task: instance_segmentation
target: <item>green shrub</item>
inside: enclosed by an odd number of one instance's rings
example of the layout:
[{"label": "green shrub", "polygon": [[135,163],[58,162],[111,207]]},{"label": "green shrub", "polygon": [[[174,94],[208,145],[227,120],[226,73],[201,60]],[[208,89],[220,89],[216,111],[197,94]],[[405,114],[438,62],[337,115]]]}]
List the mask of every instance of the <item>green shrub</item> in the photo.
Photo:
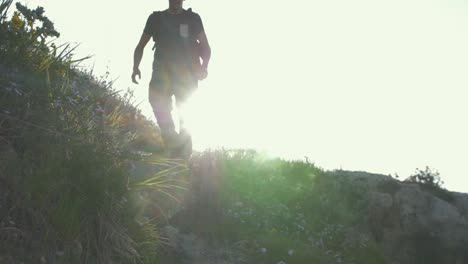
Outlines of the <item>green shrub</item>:
[{"label": "green shrub", "polygon": [[443,183],[443,182],[438,171],[433,171],[427,166],[426,166],[425,170],[418,169],[417,167],[416,172],[416,173],[408,177],[405,181],[419,183],[427,185],[431,185],[437,187],[442,187]]},{"label": "green shrub", "polygon": [[425,169],[426,170],[416,169],[416,173],[408,177],[405,181],[407,182],[411,182],[419,184],[422,188],[430,192],[439,198],[448,202],[452,203],[455,199],[451,192],[447,190],[442,187],[444,183],[441,178],[439,172],[431,170],[427,165]]}]

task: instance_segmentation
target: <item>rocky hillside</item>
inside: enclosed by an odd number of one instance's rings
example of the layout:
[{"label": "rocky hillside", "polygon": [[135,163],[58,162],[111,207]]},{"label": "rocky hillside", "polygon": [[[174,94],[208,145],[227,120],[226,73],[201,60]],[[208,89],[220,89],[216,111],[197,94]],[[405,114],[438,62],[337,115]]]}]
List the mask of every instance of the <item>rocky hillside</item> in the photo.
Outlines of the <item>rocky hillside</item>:
[{"label": "rocky hillside", "polygon": [[[468,194],[456,193],[418,183],[399,181],[389,176],[359,172],[342,171],[318,172],[311,164],[259,160],[258,156],[241,158],[224,154],[206,153],[195,158],[194,163],[208,162],[218,164],[206,166],[202,174],[195,172],[192,178],[196,186],[205,186],[200,196],[194,194],[181,211],[174,215],[163,230],[171,245],[166,251],[166,263],[385,263],[416,264],[448,263],[468,264]],[[306,188],[300,192],[302,197],[292,197],[279,192],[290,187],[293,189]],[[242,178],[242,191],[237,190],[233,178]],[[278,174],[296,179],[281,179]],[[266,194],[258,195],[262,192],[272,192],[271,198]],[[288,170],[294,168],[295,175],[289,174]],[[307,177],[314,178],[304,186]],[[273,196],[282,197],[272,201]],[[263,176],[269,180],[262,182]],[[234,171],[230,166],[237,166]],[[265,197],[269,202],[263,203]],[[286,180],[290,186],[284,185]],[[207,198],[206,193],[212,193]]]},{"label": "rocky hillside", "polygon": [[369,227],[375,240],[388,259],[390,263],[457,263],[464,264],[468,262],[468,194],[448,192],[436,192],[422,185],[415,183],[400,182],[385,176],[362,173],[348,173],[344,177],[353,177],[357,180],[363,180],[368,184],[370,191],[369,195],[368,220]]}]

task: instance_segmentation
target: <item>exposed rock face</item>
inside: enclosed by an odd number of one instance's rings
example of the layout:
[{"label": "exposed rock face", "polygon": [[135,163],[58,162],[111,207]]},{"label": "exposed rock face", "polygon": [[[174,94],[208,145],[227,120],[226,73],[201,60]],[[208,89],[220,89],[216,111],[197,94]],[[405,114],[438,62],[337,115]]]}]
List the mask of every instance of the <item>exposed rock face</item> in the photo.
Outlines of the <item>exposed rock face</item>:
[{"label": "exposed rock face", "polygon": [[446,197],[452,198],[445,200],[440,198],[429,190],[422,188],[419,184],[403,183],[389,178],[377,184],[377,188],[371,188],[369,211],[369,225],[375,238],[388,258],[389,263],[412,264],[450,263],[459,264],[468,264],[468,259],[468,194],[452,193],[446,193]]},{"label": "exposed rock face", "polygon": [[453,193],[455,199],[454,203],[455,205],[459,210],[459,211],[465,219],[466,220],[468,221],[468,196],[467,194],[459,193]]}]

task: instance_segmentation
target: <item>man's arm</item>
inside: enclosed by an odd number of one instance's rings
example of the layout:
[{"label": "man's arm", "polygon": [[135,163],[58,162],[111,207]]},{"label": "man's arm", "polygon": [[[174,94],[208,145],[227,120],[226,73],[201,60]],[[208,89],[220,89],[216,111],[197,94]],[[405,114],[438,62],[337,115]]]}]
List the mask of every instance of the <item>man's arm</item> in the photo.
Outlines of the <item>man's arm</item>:
[{"label": "man's arm", "polygon": [[144,48],[151,38],[151,35],[147,34],[148,33],[143,33],[135,49],[134,54],[134,60],[132,78],[133,83],[139,84],[136,80],[136,76],[138,76],[140,80],[141,78],[141,73],[139,69],[139,67],[143,54]]},{"label": "man's arm", "polygon": [[211,56],[211,49],[206,35],[204,31],[202,30],[197,37],[197,41],[198,40],[200,44],[201,53],[200,55],[202,59],[202,67],[205,69],[207,69]]},{"label": "man's arm", "polygon": [[202,80],[206,78],[208,74],[208,66],[211,56],[211,49],[208,42],[205,32],[202,30],[197,37],[197,39],[200,45],[199,47],[200,49],[200,56],[202,59],[201,71],[197,74],[199,74],[198,79]]}]

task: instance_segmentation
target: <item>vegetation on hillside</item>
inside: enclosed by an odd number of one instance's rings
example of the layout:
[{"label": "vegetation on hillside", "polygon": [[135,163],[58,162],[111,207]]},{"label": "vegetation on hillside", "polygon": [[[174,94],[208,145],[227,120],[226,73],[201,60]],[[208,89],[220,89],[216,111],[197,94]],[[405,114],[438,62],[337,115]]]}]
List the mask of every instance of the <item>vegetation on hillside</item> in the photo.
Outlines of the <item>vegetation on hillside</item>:
[{"label": "vegetation on hillside", "polygon": [[249,241],[250,245],[247,248],[249,263],[355,263],[385,263],[383,256],[378,250],[366,225],[368,200],[368,191],[363,184],[350,177],[334,176],[308,162],[283,160],[267,158],[263,155],[252,151],[227,151],[222,154],[223,173],[222,171],[223,183],[221,192],[222,218],[220,228],[217,232],[219,236],[234,241]]},{"label": "vegetation on hillside", "polygon": [[441,178],[440,173],[426,166],[424,170],[420,169],[416,169],[416,172],[408,177],[405,181],[407,182],[416,183],[426,190],[430,192],[441,199],[450,202],[454,202],[454,197],[450,191],[446,190],[443,186],[444,182]]},{"label": "vegetation on hillside", "polygon": [[[77,65],[82,59],[73,59],[74,48],[67,44],[58,47],[53,42],[59,35],[41,7],[32,10],[18,2],[14,11],[11,0],[2,0],[0,7],[0,200],[4,200],[0,218],[0,256],[8,257],[27,263],[154,263],[158,235],[153,224],[134,220],[141,215],[140,190],[147,188],[157,189],[164,176],[160,174],[152,180],[142,179],[139,183],[130,177],[129,170],[134,162],[142,159],[138,151],[144,146],[146,151],[161,152],[161,140],[154,125],[150,122],[133,106],[131,93],[120,94],[105,77],[97,78],[90,73],[78,69]],[[170,166],[161,161],[151,161],[161,166]]]}]

